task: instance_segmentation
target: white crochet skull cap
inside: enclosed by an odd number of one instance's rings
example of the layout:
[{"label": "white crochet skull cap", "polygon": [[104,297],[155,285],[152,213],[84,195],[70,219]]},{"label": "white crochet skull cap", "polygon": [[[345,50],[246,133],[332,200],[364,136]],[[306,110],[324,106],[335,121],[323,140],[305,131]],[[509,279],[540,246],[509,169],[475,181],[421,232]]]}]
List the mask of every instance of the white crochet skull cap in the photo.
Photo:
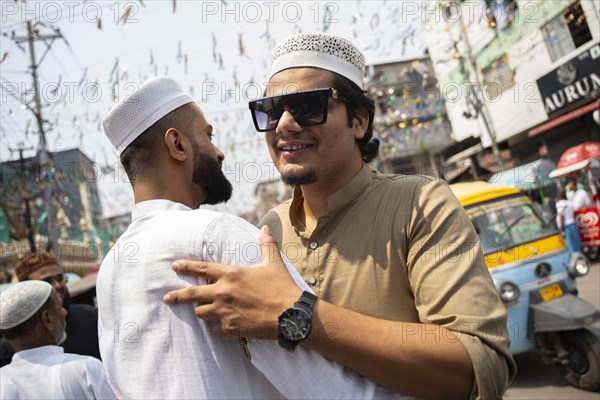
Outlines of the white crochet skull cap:
[{"label": "white crochet skull cap", "polygon": [[192,98],[186,94],[178,83],[170,77],[159,76],[148,80],[141,85],[138,89],[118,103],[112,108],[104,119],[103,124],[104,132],[120,155],[132,142],[155,123],[170,112],[183,105],[193,102]]},{"label": "white crochet skull cap", "polygon": [[48,299],[52,291],[52,287],[48,282],[37,280],[19,282],[0,293],[0,330],[4,330],[16,327],[23,323],[33,316],[45,303]]},{"label": "white crochet skull cap", "polygon": [[353,82],[362,90],[364,90],[365,62],[364,56],[360,50],[348,40],[331,34],[315,33],[302,33],[289,36],[277,44],[271,52],[271,68],[269,80],[277,73],[285,69],[303,67],[314,67],[324,69],[341,75]]}]

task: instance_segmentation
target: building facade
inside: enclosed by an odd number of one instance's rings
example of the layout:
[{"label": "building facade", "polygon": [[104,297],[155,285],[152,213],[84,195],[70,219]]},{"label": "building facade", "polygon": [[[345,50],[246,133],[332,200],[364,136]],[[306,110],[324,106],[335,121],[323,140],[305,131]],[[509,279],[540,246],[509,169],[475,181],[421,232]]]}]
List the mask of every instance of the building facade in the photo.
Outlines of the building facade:
[{"label": "building facade", "polygon": [[374,136],[381,141],[379,156],[375,162],[377,168],[383,172],[440,176],[440,168],[439,155],[453,143],[452,132],[443,100],[437,90],[438,84],[430,58],[423,58],[369,66],[366,83],[369,97],[375,100],[376,111],[373,124]]},{"label": "building facade", "polygon": [[424,34],[439,84],[439,91],[444,99],[452,127],[452,137],[458,143],[445,152],[446,164],[453,163],[468,169],[475,164],[479,173],[487,174],[544,157],[556,162],[567,148],[588,141],[600,141],[600,128],[598,117],[600,86],[600,2],[588,0],[519,1],[515,0],[430,1],[423,11],[425,18]]},{"label": "building facade", "polygon": [[78,149],[71,149],[51,154],[52,163],[45,173],[41,168],[39,156],[5,162],[0,164],[2,187],[0,198],[3,212],[0,217],[0,226],[8,228],[2,235],[3,243],[10,239],[22,239],[28,228],[27,217],[27,202],[29,207],[29,215],[31,227],[36,235],[48,236],[47,225],[46,202],[52,199],[56,206],[56,228],[55,236],[64,239],[70,239],[88,242],[96,240],[96,230],[103,222],[103,213],[97,186],[97,182],[101,174],[99,166]]}]

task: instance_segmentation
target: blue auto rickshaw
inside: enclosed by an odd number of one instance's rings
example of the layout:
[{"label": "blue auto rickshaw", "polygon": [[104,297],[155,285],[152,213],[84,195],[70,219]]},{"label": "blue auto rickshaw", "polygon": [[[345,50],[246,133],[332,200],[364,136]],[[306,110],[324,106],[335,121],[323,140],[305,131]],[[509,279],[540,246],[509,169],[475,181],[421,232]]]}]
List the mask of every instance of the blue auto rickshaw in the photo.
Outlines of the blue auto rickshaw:
[{"label": "blue auto rickshaw", "polygon": [[577,296],[576,278],[586,275],[590,268],[587,258],[581,253],[569,254],[563,238],[552,224],[547,223],[525,193],[515,187],[498,185],[485,182],[456,183],[450,186],[467,212],[479,236],[485,260],[499,294],[507,309],[508,315],[508,329],[511,341],[511,353],[518,354],[538,348],[551,358],[566,381],[581,390],[600,391],[600,340],[588,327],[600,318],[600,314],[594,306]]}]

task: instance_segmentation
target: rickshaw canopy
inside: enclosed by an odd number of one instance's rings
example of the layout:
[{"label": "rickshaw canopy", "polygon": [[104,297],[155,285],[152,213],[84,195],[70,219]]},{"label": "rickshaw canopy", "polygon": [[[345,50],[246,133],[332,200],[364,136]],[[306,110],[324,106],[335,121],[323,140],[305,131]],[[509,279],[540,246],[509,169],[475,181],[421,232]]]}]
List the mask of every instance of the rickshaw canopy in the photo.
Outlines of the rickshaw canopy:
[{"label": "rickshaw canopy", "polygon": [[596,142],[586,142],[570,148],[565,151],[561,157],[557,165],[557,169],[554,170],[549,174],[550,178],[554,178],[563,176],[586,167],[590,164],[594,164],[597,165],[600,160],[600,143]]},{"label": "rickshaw canopy", "polygon": [[475,204],[484,202],[506,196],[521,193],[521,191],[515,187],[511,186],[499,185],[485,182],[478,181],[474,182],[470,182],[458,183],[450,185],[451,189],[460,202],[465,207]]}]

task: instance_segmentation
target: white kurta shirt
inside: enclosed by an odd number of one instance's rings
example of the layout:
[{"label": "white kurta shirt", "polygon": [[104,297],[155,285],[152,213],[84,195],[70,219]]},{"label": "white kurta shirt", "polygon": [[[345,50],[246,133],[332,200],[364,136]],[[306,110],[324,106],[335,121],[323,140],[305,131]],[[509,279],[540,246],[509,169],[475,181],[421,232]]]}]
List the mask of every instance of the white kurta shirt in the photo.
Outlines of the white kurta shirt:
[{"label": "white kurta shirt", "polygon": [[564,226],[562,227],[572,224],[576,222],[574,216],[575,210],[571,202],[568,200],[561,199],[556,203],[557,215],[556,220],[557,226],[561,227],[560,220],[560,216],[564,216]]},{"label": "white kurta shirt", "polygon": [[116,399],[108,383],[102,364],[98,359],[88,356],[65,353],[63,348],[58,346],[43,346],[32,349],[20,351],[14,354],[12,362],[0,369],[0,399]]},{"label": "white kurta shirt", "polygon": [[567,197],[571,202],[573,206],[574,210],[576,210],[592,205],[592,201],[589,195],[585,190],[581,189],[576,189],[575,191],[571,191],[567,192]]},{"label": "white kurta shirt", "polygon": [[[236,338],[217,336],[210,333],[210,324],[196,317],[192,304],[166,305],[162,300],[167,291],[205,283],[197,278],[175,274],[170,265],[178,259],[199,259],[228,264],[251,265],[260,262],[259,231],[249,223],[235,216],[202,209],[193,210],[183,205],[165,200],[152,200],[135,204],[132,214],[132,223],[104,259],[97,278],[100,350],[110,384],[119,398],[136,399],[207,399],[277,398],[282,395],[287,398],[353,398],[394,397],[391,393],[361,376],[299,345],[293,353],[279,347],[276,341],[250,341],[251,362],[247,360]],[[287,268],[302,289],[310,290],[290,264]]]}]

